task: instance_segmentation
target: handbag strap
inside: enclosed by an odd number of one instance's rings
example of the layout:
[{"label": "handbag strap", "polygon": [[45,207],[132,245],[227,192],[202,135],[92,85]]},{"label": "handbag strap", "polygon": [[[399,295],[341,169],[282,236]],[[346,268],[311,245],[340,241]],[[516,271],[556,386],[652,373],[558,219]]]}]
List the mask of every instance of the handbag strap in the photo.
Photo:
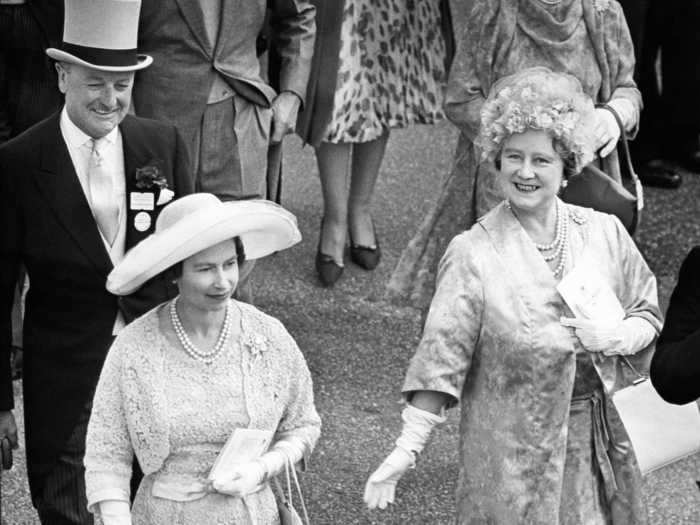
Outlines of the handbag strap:
[{"label": "handbag strap", "polygon": [[621,146],[626,167],[634,184],[635,194],[637,198],[637,208],[638,214],[643,209],[644,205],[643,187],[639,178],[633,166],[629,146],[627,134],[621,118],[615,109],[607,103],[596,104],[596,107],[604,109],[610,112],[613,116],[620,130],[620,139],[618,142]]},{"label": "handbag strap", "polygon": [[306,525],[310,525],[310,521],[308,515],[307,509],[305,503],[302,492],[294,465],[291,464],[291,460],[288,460],[285,464],[286,477],[290,496],[290,503],[291,501],[291,486],[290,479],[289,475],[291,470],[291,477],[296,488],[299,498],[300,506],[302,510],[304,522]]},{"label": "handbag strap", "polygon": [[622,355],[620,356],[623,362],[632,370],[634,374],[638,376],[638,380],[637,378],[633,383],[633,384],[637,384],[648,379],[648,377],[640,372],[637,368],[633,366],[626,356]]}]

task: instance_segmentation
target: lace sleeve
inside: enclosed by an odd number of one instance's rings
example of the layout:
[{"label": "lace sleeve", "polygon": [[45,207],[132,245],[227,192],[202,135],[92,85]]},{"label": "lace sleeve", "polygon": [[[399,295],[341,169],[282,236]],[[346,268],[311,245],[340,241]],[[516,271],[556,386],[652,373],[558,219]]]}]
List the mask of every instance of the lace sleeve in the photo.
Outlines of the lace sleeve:
[{"label": "lace sleeve", "polygon": [[93,513],[98,502],[109,499],[129,501],[133,451],[128,432],[124,409],[122,388],[123,362],[130,341],[118,338],[110,349],[100,376],[94,399],[86,440],[86,452],[84,461],[86,469],[86,490],[89,510]]},{"label": "lace sleeve", "polygon": [[287,440],[296,442],[303,441],[305,448],[303,458],[305,463],[312,451],[320,435],[321,421],[315,407],[312,380],[311,375],[304,357],[294,340],[280,323],[280,333],[276,339],[281,351],[279,352],[283,365],[283,369],[289,372],[285,374],[288,379],[286,401],[276,435],[275,443]]}]

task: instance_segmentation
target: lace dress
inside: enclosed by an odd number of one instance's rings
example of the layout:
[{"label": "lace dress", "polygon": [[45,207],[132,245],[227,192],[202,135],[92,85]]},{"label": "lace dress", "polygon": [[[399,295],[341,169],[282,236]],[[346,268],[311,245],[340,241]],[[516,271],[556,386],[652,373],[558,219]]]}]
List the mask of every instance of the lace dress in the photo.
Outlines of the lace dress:
[{"label": "lace dress", "polygon": [[[159,471],[144,478],[137,493],[132,510],[133,525],[240,524],[253,523],[243,499],[218,494],[209,494],[196,500],[180,502],[153,496],[152,489],[155,481],[166,483],[171,480],[182,486],[200,487],[204,482],[219,452],[234,429],[247,427],[249,419],[245,406],[241,360],[241,345],[232,340],[224,354],[211,364],[195,361],[178,346],[173,345],[164,366],[164,382],[168,401],[166,417],[170,428],[170,454]],[[269,500],[263,507],[271,511],[263,523],[278,524],[277,507],[269,488],[253,496]]]},{"label": "lace dress", "polygon": [[86,492],[89,510],[96,513],[99,524],[98,502],[109,500],[129,501],[132,459],[136,456],[145,475],[136,495],[132,511],[133,525],[237,524],[276,525],[279,519],[275,498],[269,486],[242,498],[206,492],[205,480],[223,444],[238,426],[274,432],[273,446],[287,439],[301,440],[305,446],[304,457],[308,457],[320,433],[321,421],[314,407],[311,377],[302,352],[280,322],[247,304],[234,302],[240,313],[240,330],[218,358],[209,365],[194,360],[185,353],[173,332],[167,313],[167,304],[160,306],[128,325],[117,337],[106,358],[96,391],[86,441]]}]

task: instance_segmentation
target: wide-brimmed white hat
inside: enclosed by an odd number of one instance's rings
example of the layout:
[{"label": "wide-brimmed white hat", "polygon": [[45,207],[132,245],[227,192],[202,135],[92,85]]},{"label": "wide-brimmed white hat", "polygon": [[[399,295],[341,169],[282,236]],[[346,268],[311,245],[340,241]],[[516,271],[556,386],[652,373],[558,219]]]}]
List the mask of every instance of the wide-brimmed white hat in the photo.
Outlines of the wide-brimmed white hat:
[{"label": "wide-brimmed white hat", "polygon": [[237,236],[241,238],[247,260],[260,258],[293,245],[302,240],[295,216],[277,204],[263,200],[253,200],[222,202],[214,195],[206,193],[197,193],[180,198],[167,205],[158,216],[154,232],[129,251],[108,276],[107,289],[115,295],[126,295],[138,289],[143,283],[179,262],[199,252],[226,240]]},{"label": "wide-brimmed white hat", "polygon": [[46,53],[54,60],[76,64],[103,71],[125,72],[139,70],[149,66],[153,60],[150,56],[137,53],[137,37],[141,0],[65,0],[65,11],[63,41],[60,48],[47,48]]}]

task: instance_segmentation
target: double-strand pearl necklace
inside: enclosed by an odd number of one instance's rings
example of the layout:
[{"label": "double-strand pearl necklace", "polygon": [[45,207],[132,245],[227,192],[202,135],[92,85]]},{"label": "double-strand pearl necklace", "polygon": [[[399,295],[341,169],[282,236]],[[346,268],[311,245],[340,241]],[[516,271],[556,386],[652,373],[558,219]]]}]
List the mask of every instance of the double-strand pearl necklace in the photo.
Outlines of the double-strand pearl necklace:
[{"label": "double-strand pearl necklace", "polygon": [[[562,275],[566,263],[569,241],[569,215],[568,208],[557,200],[556,205],[556,221],[555,230],[556,232],[554,240],[549,244],[534,244],[547,263],[551,262],[558,259],[557,265],[553,271],[553,275],[558,278]],[[515,215],[510,202],[506,200],[506,207]],[[554,252],[546,256],[543,252],[553,251]]]},{"label": "double-strand pearl necklace", "polygon": [[188,355],[194,359],[205,363],[210,364],[219,356],[226,347],[230,337],[232,324],[231,317],[231,304],[227,304],[223,325],[216,343],[211,351],[207,353],[200,350],[192,343],[183,326],[177,311],[177,299],[171,302],[170,309],[170,316],[171,322],[177,337],[182,346]]}]

